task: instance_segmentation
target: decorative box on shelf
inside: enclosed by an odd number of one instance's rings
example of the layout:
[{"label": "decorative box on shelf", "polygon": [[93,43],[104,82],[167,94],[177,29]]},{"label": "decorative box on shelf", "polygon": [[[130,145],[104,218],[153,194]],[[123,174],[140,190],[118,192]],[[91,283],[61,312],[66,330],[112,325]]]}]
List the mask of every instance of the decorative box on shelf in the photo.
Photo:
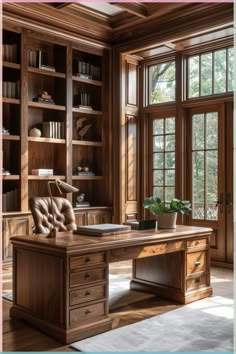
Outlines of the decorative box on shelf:
[{"label": "decorative box on shelf", "polygon": [[139,230],[154,229],[155,227],[156,220],[130,220],[132,221],[128,221],[124,224],[131,226],[131,229]]}]

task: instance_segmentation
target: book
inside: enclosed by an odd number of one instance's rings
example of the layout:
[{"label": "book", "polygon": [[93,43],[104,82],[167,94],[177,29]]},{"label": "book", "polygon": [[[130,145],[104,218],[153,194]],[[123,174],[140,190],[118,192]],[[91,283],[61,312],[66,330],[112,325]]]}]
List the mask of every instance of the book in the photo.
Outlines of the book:
[{"label": "book", "polygon": [[55,104],[55,101],[53,99],[49,99],[38,97],[37,97],[33,98],[34,103],[35,102],[46,103]]},{"label": "book", "polygon": [[45,176],[49,176],[53,175],[53,169],[32,169],[32,175]]},{"label": "book", "polygon": [[91,171],[79,171],[78,174],[80,176],[95,176],[95,173]]},{"label": "book", "polygon": [[78,226],[76,230],[73,230],[73,233],[78,234],[96,236],[105,236],[118,235],[124,233],[130,232],[131,228],[131,227],[127,225],[115,224],[94,224],[96,225],[82,226]]},{"label": "book", "polygon": [[92,205],[88,202],[76,202],[75,205],[76,208],[90,207]]}]

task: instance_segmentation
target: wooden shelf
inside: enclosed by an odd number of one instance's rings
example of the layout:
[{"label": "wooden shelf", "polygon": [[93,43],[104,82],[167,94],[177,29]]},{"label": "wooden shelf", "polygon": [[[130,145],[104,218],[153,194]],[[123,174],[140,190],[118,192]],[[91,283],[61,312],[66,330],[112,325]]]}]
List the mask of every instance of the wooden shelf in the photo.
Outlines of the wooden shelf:
[{"label": "wooden shelf", "polygon": [[20,180],[20,176],[18,175],[3,175],[1,176],[3,180]]},{"label": "wooden shelf", "polygon": [[72,144],[74,145],[89,146],[99,147],[103,147],[103,143],[101,142],[90,141],[78,140],[72,140]]},{"label": "wooden shelf", "polygon": [[41,108],[48,109],[64,111],[66,110],[66,107],[61,105],[51,104],[47,103],[49,104],[43,103],[33,102],[29,101],[28,104],[29,107]]},{"label": "wooden shelf", "polygon": [[92,85],[99,86],[103,86],[103,85],[102,81],[95,80],[83,78],[76,76],[72,76],[73,81],[81,82],[86,83]]},{"label": "wooden shelf", "polygon": [[13,98],[9,98],[3,97],[2,100],[3,103],[19,104],[20,104],[20,99]]},{"label": "wooden shelf", "polygon": [[16,135],[2,135],[2,139],[5,140],[19,141],[20,140],[20,136]]},{"label": "wooden shelf", "polygon": [[13,68],[14,69],[19,69],[17,70],[21,69],[21,65],[17,63],[5,61],[3,61],[2,64],[3,67]]},{"label": "wooden shelf", "polygon": [[65,139],[57,139],[53,138],[39,137],[28,137],[28,142],[33,142],[48,143],[65,144]]},{"label": "wooden shelf", "polygon": [[53,180],[57,179],[64,180],[65,178],[65,176],[61,175],[46,176],[30,175],[28,177],[29,180]]},{"label": "wooden shelf", "polygon": [[72,178],[72,180],[102,180],[105,178],[102,176],[81,176],[73,175]]},{"label": "wooden shelf", "polygon": [[72,112],[87,114],[94,115],[101,115],[103,114],[102,111],[98,111],[91,109],[93,110],[80,108],[73,107],[72,110]]},{"label": "wooden shelf", "polygon": [[66,75],[62,73],[50,71],[44,70],[38,68],[32,67],[28,67],[28,72],[29,72],[37,74],[49,76],[54,77],[65,79],[66,77]]}]

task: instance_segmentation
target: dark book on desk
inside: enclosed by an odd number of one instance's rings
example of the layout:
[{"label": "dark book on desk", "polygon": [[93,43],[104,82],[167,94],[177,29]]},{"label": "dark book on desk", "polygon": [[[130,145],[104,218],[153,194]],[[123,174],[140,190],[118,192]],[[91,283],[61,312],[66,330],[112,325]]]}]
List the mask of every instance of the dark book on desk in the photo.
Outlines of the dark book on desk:
[{"label": "dark book on desk", "polygon": [[95,224],[97,225],[81,226],[77,227],[77,229],[73,231],[73,233],[85,235],[96,236],[109,236],[117,234],[126,233],[130,231],[131,227],[127,225],[113,224]]}]

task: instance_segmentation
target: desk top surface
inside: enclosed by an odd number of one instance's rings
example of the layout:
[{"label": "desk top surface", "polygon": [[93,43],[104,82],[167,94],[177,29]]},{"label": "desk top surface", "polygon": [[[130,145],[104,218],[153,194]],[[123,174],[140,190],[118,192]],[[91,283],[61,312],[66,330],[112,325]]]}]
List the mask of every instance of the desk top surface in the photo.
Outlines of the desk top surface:
[{"label": "desk top surface", "polygon": [[205,227],[201,227],[177,225],[176,229],[164,229],[156,231],[154,229],[141,231],[135,230],[131,230],[130,232],[119,234],[118,233],[110,236],[90,236],[79,234],[74,234],[70,231],[64,232],[58,232],[56,238],[46,238],[45,234],[33,235],[17,236],[11,237],[11,242],[14,244],[22,244],[33,247],[50,248],[67,251],[71,251],[76,250],[81,252],[106,250],[121,247],[126,247],[136,245],[150,244],[180,240],[191,238],[198,236],[211,235],[212,229]]}]

